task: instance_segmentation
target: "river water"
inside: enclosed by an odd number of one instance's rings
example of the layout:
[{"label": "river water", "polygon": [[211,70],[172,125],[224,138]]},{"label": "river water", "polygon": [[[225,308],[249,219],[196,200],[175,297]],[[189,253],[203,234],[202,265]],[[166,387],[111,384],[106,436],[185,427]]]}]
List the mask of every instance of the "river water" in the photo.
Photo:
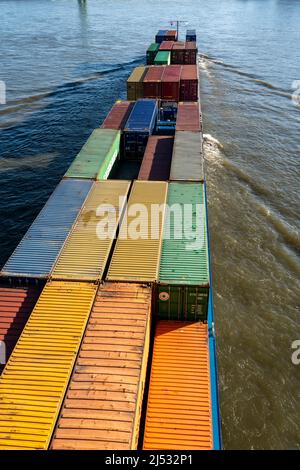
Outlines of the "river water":
[{"label": "river water", "polygon": [[201,97],[204,120],[205,145],[214,285],[214,294],[223,442],[225,449],[300,449],[300,366],[292,363],[292,342],[300,338],[299,306],[300,242],[299,196],[300,108],[293,94],[300,84],[300,37],[300,0],[150,0],[79,1],[71,0],[0,0],[0,78],[6,85],[6,104],[0,104],[0,216],[2,229],[0,236],[0,263],[4,263],[49,196],[92,130],[97,127],[117,98],[125,98],[125,81],[133,66],[143,63],[145,50],[157,29],[168,27],[168,20],[179,19],[188,22],[188,27],[197,29],[200,53]]}]

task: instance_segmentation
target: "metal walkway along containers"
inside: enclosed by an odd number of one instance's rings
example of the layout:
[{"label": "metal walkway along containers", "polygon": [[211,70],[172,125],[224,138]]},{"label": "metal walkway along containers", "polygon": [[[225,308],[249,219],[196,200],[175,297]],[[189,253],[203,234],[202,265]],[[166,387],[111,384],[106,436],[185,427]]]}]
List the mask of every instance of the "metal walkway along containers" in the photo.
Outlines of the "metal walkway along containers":
[{"label": "metal walkway along containers", "polygon": [[172,159],[170,174],[170,180],[179,181],[197,181],[204,182],[204,163],[202,143],[202,134],[198,132],[180,131],[176,131],[175,136]]},{"label": "metal walkway along containers", "polygon": [[67,392],[55,431],[51,449],[77,449],[94,450],[109,449],[128,450],[137,448],[140,420],[149,346],[151,299],[151,288],[140,284],[114,283],[106,283],[99,288]]},{"label": "metal walkway along containers", "polygon": [[92,181],[82,180],[63,180],[59,184],[11,256],[3,268],[0,274],[2,277],[23,278],[47,278],[57,258],[65,240],[75,221],[82,205],[92,185]]},{"label": "metal walkway along containers", "polygon": [[[107,279],[118,281],[149,282],[157,281],[162,237],[162,232],[164,213],[164,208],[159,217],[151,217],[151,205],[164,205],[166,201],[168,183],[164,182],[140,181],[135,181],[128,202],[128,217],[122,222],[119,234],[108,271]],[[135,204],[139,204],[142,211],[139,215],[139,222],[140,226],[144,231],[139,238],[133,238],[131,232],[134,227],[131,226],[132,221],[136,219],[137,214],[135,210]]]},{"label": "metal walkway along containers", "polygon": [[97,281],[101,279],[117,230],[122,212],[127,201],[127,196],[131,182],[130,181],[118,180],[104,180],[95,182],[87,198],[74,227],[66,241],[64,246],[51,274],[51,279],[87,281]]},{"label": "metal walkway along containers", "polygon": [[0,450],[7,449],[47,449],[72,371],[76,356],[96,292],[96,286],[88,283],[49,282],[44,289],[0,378]]},{"label": "metal walkway along containers", "polygon": [[107,179],[112,168],[119,154],[120,148],[120,131],[112,129],[102,129],[98,128],[93,131],[91,135],[74,160],[65,175],[66,178],[77,178],[100,179]]},{"label": "metal walkway along containers", "polygon": [[[3,341],[5,348],[5,360],[8,360],[27,321],[34,307],[42,289],[43,288],[35,286],[19,287],[15,287],[17,288],[0,286],[0,341]],[[0,376],[5,364],[0,364]]]},{"label": "metal walkway along containers", "polygon": [[199,322],[158,321],[155,334],[151,373],[148,397],[143,450],[211,450],[213,446],[212,411],[211,398],[207,325]]},{"label": "metal walkway along containers", "polygon": [[164,235],[161,254],[159,273],[159,284],[157,288],[157,311],[159,319],[182,320],[198,320],[207,321],[209,285],[210,284],[206,218],[206,208],[205,189],[203,184],[183,182],[181,183],[169,183],[167,202],[169,209],[174,205],[181,209],[181,222],[177,214],[176,218],[165,216],[164,227]]}]

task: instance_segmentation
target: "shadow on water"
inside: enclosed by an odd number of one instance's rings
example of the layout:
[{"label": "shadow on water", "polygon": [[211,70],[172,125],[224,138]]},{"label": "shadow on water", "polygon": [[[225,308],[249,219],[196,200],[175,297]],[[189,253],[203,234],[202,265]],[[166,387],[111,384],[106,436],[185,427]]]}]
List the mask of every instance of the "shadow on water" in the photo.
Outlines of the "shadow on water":
[{"label": "shadow on water", "polygon": [[[0,262],[2,266],[64,174],[70,164],[94,128],[99,126],[113,103],[117,98],[125,98],[125,83],[132,67],[141,62],[139,57],[137,60],[123,64],[118,64],[109,70],[103,64],[99,65],[100,70],[106,68],[101,72],[92,72],[93,81],[88,79],[74,81],[61,85],[41,98],[38,108],[30,113],[25,113],[25,107],[15,125],[0,131],[1,148],[0,157],[0,195],[1,199],[0,218],[3,222],[0,238],[1,251]],[[88,63],[85,68],[90,72]]]}]

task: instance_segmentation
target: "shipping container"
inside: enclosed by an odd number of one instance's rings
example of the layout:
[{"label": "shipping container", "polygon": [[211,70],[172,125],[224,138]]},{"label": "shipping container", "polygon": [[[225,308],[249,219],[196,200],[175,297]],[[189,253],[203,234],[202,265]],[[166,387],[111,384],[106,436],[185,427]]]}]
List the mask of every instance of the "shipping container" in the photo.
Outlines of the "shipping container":
[{"label": "shipping container", "polygon": [[202,129],[202,123],[200,111],[199,102],[180,102],[178,103],[176,123],[176,131],[187,131],[200,132]]},{"label": "shipping container", "polygon": [[172,154],[174,138],[169,136],[150,136],[145,151],[144,156],[138,177],[138,180],[144,180],[165,181],[169,179]]},{"label": "shipping container", "polygon": [[174,64],[183,64],[181,65],[196,64],[197,62],[197,52],[198,54],[196,43],[194,42],[177,42],[173,45],[171,53],[171,63]]},{"label": "shipping container", "polygon": [[155,37],[155,43],[158,43],[159,44],[165,40],[166,40],[166,35],[168,31],[169,30],[159,30]]},{"label": "shipping container", "polygon": [[165,67],[162,77],[161,82],[161,98],[164,100],[168,100],[179,101],[180,91],[180,87],[181,65],[170,65]]},{"label": "shipping container", "polygon": [[153,132],[155,128],[157,119],[158,107],[157,100],[151,99],[144,99],[136,101],[124,128],[124,154],[126,159],[137,160],[141,160],[149,137]]},{"label": "shipping container", "polygon": [[[169,209],[169,214],[165,213],[163,238],[159,271],[159,284],[157,288],[157,311],[159,319],[203,321],[207,321],[208,297],[210,285],[206,219],[206,210],[205,189],[203,184],[184,182],[177,183],[171,182],[168,189],[167,205]],[[172,208],[176,210],[173,216]]]},{"label": "shipping container", "polygon": [[165,40],[168,41],[177,41],[177,31],[175,30],[168,30],[165,35]]},{"label": "shipping container", "polygon": [[130,185],[130,181],[118,180],[106,180],[95,182],[86,200],[74,227],[69,235],[54,267],[51,277],[53,279],[87,281],[97,281],[101,279],[113,244],[121,216],[125,205],[127,201],[127,196]]},{"label": "shipping container", "polygon": [[161,97],[161,81],[165,66],[151,66],[153,67],[149,67],[147,74],[145,76],[143,84],[144,89],[143,93],[145,98],[153,98],[160,99]]},{"label": "shipping container", "polygon": [[196,37],[196,31],[195,29],[191,29],[186,31],[186,41],[189,42],[196,42],[197,38]]},{"label": "shipping container", "polygon": [[174,41],[164,41],[160,44],[159,49],[161,51],[171,51],[174,44]]},{"label": "shipping container", "polygon": [[159,48],[159,44],[157,43],[152,43],[149,47],[146,53],[147,65],[153,65],[156,54]]},{"label": "shipping container", "polygon": [[52,281],[45,286],[8,362],[0,378],[0,449],[46,450],[49,444],[70,377],[92,305],[96,294],[96,286],[90,283],[62,282]]},{"label": "shipping container", "polygon": [[148,70],[148,67],[140,66],[141,67],[136,67],[131,74],[127,81],[127,99],[131,101],[135,101],[141,98],[143,98],[143,80]]},{"label": "shipping container", "polygon": [[128,118],[130,113],[133,106],[133,102],[128,101],[124,101],[118,100],[114,105],[103,122],[100,128],[105,129],[113,129],[122,131]]},{"label": "shipping container", "polygon": [[[107,275],[108,280],[143,282],[152,282],[157,280],[161,246],[162,230],[164,215],[164,205],[166,201],[168,183],[164,182],[142,181],[135,181],[130,196],[128,203],[127,218],[123,220]],[[159,214],[158,205],[163,205],[162,209]],[[152,214],[153,204],[157,210]]]},{"label": "shipping container", "polygon": [[198,101],[198,69],[196,65],[183,65],[182,68],[180,80],[180,101]]},{"label": "shipping container", "polygon": [[78,214],[87,195],[92,186],[92,182],[88,180],[75,180],[70,179],[61,181],[13,253],[5,265],[0,273],[1,277],[16,278],[47,278],[57,258],[65,240],[77,218]]},{"label": "shipping container", "polygon": [[50,448],[64,450],[130,450],[137,449],[140,421],[149,347],[151,300],[151,287],[130,283],[104,283],[98,291],[71,379]]},{"label": "shipping container", "polygon": [[78,154],[69,168],[65,175],[66,178],[75,178],[100,179],[107,179],[116,160],[119,155],[120,149],[120,138],[121,134],[119,130],[109,129],[100,129],[98,128],[93,131],[91,135]]},{"label": "shipping container", "polygon": [[210,379],[207,324],[196,322],[158,321],[156,326],[147,407],[143,446],[143,450],[213,450],[212,410],[210,388]]},{"label": "shipping container", "polygon": [[170,63],[170,52],[168,51],[158,51],[155,58],[154,63],[156,65],[169,65]]},{"label": "shipping container", "polygon": [[3,342],[5,347],[5,357],[2,365],[0,360],[0,375],[1,375],[5,362],[7,362],[26,323],[33,309],[42,289],[42,287],[33,286],[19,287],[0,286],[0,342]]},{"label": "shipping container", "polygon": [[174,143],[170,176],[170,180],[179,181],[197,181],[204,182],[204,162],[202,144],[202,135],[200,132],[176,131]]}]

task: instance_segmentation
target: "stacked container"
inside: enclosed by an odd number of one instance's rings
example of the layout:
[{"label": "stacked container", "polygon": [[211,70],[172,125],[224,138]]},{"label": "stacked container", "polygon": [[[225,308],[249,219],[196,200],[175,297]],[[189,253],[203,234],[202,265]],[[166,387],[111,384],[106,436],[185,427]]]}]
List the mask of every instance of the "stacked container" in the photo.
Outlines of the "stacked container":
[{"label": "stacked container", "polygon": [[139,180],[167,181],[169,179],[172,154],[174,138],[167,136],[150,136],[145,150],[144,156],[138,177],[138,181]]},{"label": "stacked container", "polygon": [[165,67],[161,80],[161,100],[179,101],[180,93],[180,87],[181,65],[170,65]]},{"label": "stacked container", "polygon": [[118,100],[114,105],[100,127],[103,129],[113,129],[123,131],[125,125],[130,113],[134,103],[130,101],[124,101]]},{"label": "stacked container", "polygon": [[181,65],[196,64],[197,62],[197,52],[198,54],[196,43],[194,42],[178,42],[173,45],[171,53],[171,63],[174,64],[183,64]]},{"label": "stacked container", "polygon": [[198,132],[202,131],[202,124],[201,113],[199,104],[199,101],[194,102],[178,102],[176,125],[176,131],[189,131]]},{"label": "stacked container", "polygon": [[152,65],[154,62],[155,57],[157,52],[158,51],[160,46],[156,43],[152,43],[149,47],[146,54],[146,59],[147,65]]},{"label": "stacked container", "polygon": [[196,37],[196,30],[192,29],[186,31],[186,41],[189,42],[196,42],[197,38]]},{"label": "stacked container", "polygon": [[[147,72],[148,68],[146,67],[136,67],[131,74],[127,81],[127,99],[131,101],[134,101],[143,98],[143,80]],[[153,58],[154,61],[154,58],[156,54],[155,54]]]},{"label": "stacked container", "polygon": [[151,98],[160,99],[161,97],[161,81],[162,77],[165,67],[163,66],[153,66],[148,68],[148,70],[143,82],[143,89],[144,97],[147,98]]},{"label": "stacked container", "polygon": [[198,67],[195,65],[186,65],[182,67],[180,81],[180,101],[198,101]]},{"label": "stacked container", "polygon": [[154,62],[155,65],[169,65],[170,63],[170,53],[169,51],[165,51],[161,50],[163,51],[158,51],[155,57]]}]

